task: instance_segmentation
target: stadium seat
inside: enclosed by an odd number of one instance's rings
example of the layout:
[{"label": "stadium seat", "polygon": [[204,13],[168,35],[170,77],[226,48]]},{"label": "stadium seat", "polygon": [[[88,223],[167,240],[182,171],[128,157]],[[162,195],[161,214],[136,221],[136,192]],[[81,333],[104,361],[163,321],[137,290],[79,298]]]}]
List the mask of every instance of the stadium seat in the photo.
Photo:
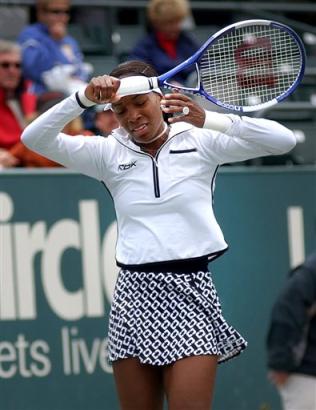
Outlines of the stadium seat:
[{"label": "stadium seat", "polygon": [[298,163],[303,165],[316,164],[316,106],[308,102],[283,102],[257,115],[269,119],[276,120],[293,131],[296,136],[297,144],[291,153]]},{"label": "stadium seat", "polygon": [[99,25],[93,26],[84,26],[80,24],[70,23],[68,28],[69,34],[77,40],[80,45],[81,49],[84,54],[109,54],[111,51],[111,42],[107,33],[105,29]]},{"label": "stadium seat", "polygon": [[19,34],[28,22],[28,10],[26,6],[14,6],[0,5],[0,38],[5,40],[16,41]]},{"label": "stadium seat", "polygon": [[113,56],[95,55],[86,55],[85,60],[85,61],[90,63],[93,65],[94,69],[93,76],[108,74],[114,67],[118,65],[118,60],[117,58]]},{"label": "stadium seat", "polygon": [[282,123],[288,126],[295,134],[297,139],[297,143],[296,147],[292,151],[293,155],[297,158],[299,163],[306,165],[311,164],[316,164],[316,121],[294,121],[290,123]]},{"label": "stadium seat", "polygon": [[117,25],[114,30],[112,34],[113,53],[122,61],[130,52],[140,38],[145,34],[143,25]]},{"label": "stadium seat", "polygon": [[213,25],[206,25],[208,26],[201,25],[197,25],[191,33],[195,38],[200,45],[201,45],[206,41],[207,41],[210,36],[217,32],[220,28],[219,26]]}]

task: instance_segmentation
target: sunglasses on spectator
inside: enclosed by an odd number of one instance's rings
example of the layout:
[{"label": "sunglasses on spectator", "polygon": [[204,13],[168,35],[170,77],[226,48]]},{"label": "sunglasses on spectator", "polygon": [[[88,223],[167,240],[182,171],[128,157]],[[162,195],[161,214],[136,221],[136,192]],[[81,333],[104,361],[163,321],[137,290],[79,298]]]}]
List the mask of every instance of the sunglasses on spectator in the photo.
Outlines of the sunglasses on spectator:
[{"label": "sunglasses on spectator", "polygon": [[11,67],[15,67],[13,68],[20,69],[21,67],[21,63],[17,62],[10,62],[2,61],[4,62],[0,62],[0,67],[6,69],[10,68]]},{"label": "sunglasses on spectator", "polygon": [[66,15],[70,14],[70,9],[60,10],[62,9],[46,9],[46,12],[52,14],[59,15],[68,14]]}]

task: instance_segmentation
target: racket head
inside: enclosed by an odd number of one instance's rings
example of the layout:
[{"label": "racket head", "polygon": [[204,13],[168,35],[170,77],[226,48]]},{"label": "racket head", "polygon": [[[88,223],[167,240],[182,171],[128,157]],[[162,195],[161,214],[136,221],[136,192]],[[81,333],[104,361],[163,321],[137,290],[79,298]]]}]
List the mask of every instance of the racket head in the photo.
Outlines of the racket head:
[{"label": "racket head", "polygon": [[214,34],[202,47],[199,51],[200,55],[197,61],[197,69],[199,73],[199,89],[188,89],[188,91],[197,92],[212,102],[223,108],[240,112],[251,112],[269,107],[285,99],[294,91],[301,81],[304,75],[306,56],[304,46],[299,36],[290,27],[274,21],[266,20],[246,20],[231,25]]}]

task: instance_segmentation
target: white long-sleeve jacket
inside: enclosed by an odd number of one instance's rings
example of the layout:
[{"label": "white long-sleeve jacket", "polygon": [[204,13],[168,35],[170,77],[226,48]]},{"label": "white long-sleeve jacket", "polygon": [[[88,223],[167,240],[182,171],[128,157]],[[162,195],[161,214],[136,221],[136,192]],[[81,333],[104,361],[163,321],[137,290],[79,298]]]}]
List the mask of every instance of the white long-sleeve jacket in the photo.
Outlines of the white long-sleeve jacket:
[{"label": "white long-sleeve jacket", "polygon": [[82,113],[83,109],[78,104],[73,94],[43,114],[26,128],[22,136],[23,143],[31,149],[67,167],[97,179],[105,184],[113,197],[118,223],[118,239],[116,251],[117,262],[121,266],[196,258],[207,255],[210,259],[223,252],[227,247],[223,234],[215,218],[213,210],[213,200],[215,176],[220,164],[267,155],[286,153],[295,146],[295,138],[292,132],[274,121],[229,115],[233,123],[225,134],[195,127],[183,122],[171,125],[168,139],[158,151],[155,158],[141,151],[139,147],[132,142],[122,128],[115,130],[109,138],[100,137],[68,136],[61,132],[65,124]]}]

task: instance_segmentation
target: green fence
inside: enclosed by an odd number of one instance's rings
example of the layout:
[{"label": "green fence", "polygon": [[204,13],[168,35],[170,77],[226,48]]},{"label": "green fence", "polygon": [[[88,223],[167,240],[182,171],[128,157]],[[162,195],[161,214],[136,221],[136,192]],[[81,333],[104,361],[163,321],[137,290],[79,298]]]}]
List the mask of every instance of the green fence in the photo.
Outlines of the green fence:
[{"label": "green fence", "polygon": [[[30,172],[1,172],[0,177],[0,410],[118,410],[112,372],[107,360],[106,335],[109,306],[117,273],[114,259],[116,232],[114,209],[108,194],[102,185],[87,177],[62,170]],[[240,357],[219,367],[214,410],[280,410],[278,396],[267,380],[265,364],[265,338],[271,307],[290,266],[300,262],[315,245],[316,183],[316,169],[307,168],[273,169],[242,169],[226,167],[218,174],[215,198],[215,211],[231,249],[211,266],[222,303],[225,316],[248,340],[250,346]]]}]

